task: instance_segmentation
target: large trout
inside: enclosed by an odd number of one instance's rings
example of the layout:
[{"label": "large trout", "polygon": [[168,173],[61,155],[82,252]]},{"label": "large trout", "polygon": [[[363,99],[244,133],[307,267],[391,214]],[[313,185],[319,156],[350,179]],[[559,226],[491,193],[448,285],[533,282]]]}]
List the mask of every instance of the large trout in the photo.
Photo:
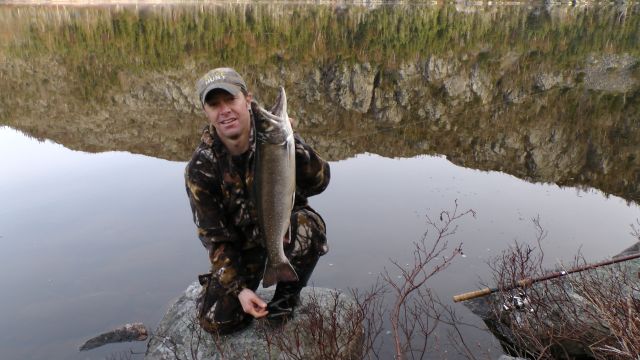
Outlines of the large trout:
[{"label": "large trout", "polygon": [[279,95],[274,106],[270,112],[252,102],[252,107],[256,128],[256,143],[254,192],[259,224],[267,252],[267,261],[263,279],[263,287],[268,287],[280,281],[297,281],[298,277],[295,271],[284,254],[283,240],[290,227],[290,220],[294,202],[296,184],[295,175],[295,147],[292,127],[287,114],[287,103],[285,89],[281,87]]}]

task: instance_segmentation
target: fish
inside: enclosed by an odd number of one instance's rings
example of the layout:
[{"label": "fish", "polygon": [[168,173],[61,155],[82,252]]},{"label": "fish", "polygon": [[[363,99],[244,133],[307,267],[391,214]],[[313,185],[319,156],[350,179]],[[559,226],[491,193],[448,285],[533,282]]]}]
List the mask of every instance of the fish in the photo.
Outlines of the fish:
[{"label": "fish", "polygon": [[253,101],[251,105],[255,123],[256,133],[256,144],[254,168],[254,197],[259,226],[267,253],[267,259],[262,281],[265,288],[280,282],[288,282],[299,281],[295,270],[285,255],[283,240],[290,228],[290,220],[295,198],[296,181],[295,150],[293,131],[287,112],[287,100],[284,88],[280,87],[279,95],[272,109],[268,111]]}]

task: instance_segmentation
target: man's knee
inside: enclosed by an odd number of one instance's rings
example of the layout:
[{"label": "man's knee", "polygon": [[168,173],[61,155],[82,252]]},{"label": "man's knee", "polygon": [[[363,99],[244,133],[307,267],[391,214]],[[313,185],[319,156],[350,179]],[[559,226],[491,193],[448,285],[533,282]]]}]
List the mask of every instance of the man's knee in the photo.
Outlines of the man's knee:
[{"label": "man's knee", "polygon": [[321,256],[327,253],[328,249],[326,233],[326,226],[324,221],[321,216],[314,211],[307,208],[304,208],[293,213],[291,221],[293,234],[291,244],[288,249],[292,257],[307,256]]},{"label": "man's knee", "polygon": [[[198,313],[198,321],[201,327],[209,333],[226,334],[241,330],[249,324],[253,318],[249,315],[245,314],[237,298],[230,295],[223,295],[216,298],[210,306],[201,306],[207,303],[211,303],[211,299],[200,302]],[[205,297],[207,291],[203,291]]]},{"label": "man's knee", "polygon": [[225,334],[240,330],[250,323],[252,317],[244,313],[237,297],[226,293],[224,289],[220,286],[216,277],[209,274],[200,276],[201,285],[203,285],[201,293],[197,301],[197,315],[200,326],[206,331],[212,333]]}]

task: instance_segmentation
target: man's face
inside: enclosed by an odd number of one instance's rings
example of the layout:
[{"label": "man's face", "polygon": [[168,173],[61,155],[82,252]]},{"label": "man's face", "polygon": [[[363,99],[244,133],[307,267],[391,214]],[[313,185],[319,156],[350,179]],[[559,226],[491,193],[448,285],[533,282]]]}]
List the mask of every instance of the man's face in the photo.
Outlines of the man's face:
[{"label": "man's face", "polygon": [[251,95],[245,95],[241,92],[234,96],[230,93],[220,89],[216,89],[207,95],[204,106],[205,113],[209,121],[214,127],[219,137],[223,140],[236,140],[240,138],[245,134],[247,139],[250,131],[250,115],[249,108],[251,99]]}]

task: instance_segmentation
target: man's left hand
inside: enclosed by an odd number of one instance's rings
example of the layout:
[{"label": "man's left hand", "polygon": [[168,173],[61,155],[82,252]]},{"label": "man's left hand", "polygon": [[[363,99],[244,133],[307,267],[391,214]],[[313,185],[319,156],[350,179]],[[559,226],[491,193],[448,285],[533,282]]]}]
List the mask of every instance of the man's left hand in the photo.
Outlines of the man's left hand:
[{"label": "man's left hand", "polygon": [[238,294],[238,298],[240,302],[244,312],[249,314],[256,318],[260,318],[265,316],[268,314],[267,307],[267,303],[265,302],[258,296],[252,290],[245,288]]}]

